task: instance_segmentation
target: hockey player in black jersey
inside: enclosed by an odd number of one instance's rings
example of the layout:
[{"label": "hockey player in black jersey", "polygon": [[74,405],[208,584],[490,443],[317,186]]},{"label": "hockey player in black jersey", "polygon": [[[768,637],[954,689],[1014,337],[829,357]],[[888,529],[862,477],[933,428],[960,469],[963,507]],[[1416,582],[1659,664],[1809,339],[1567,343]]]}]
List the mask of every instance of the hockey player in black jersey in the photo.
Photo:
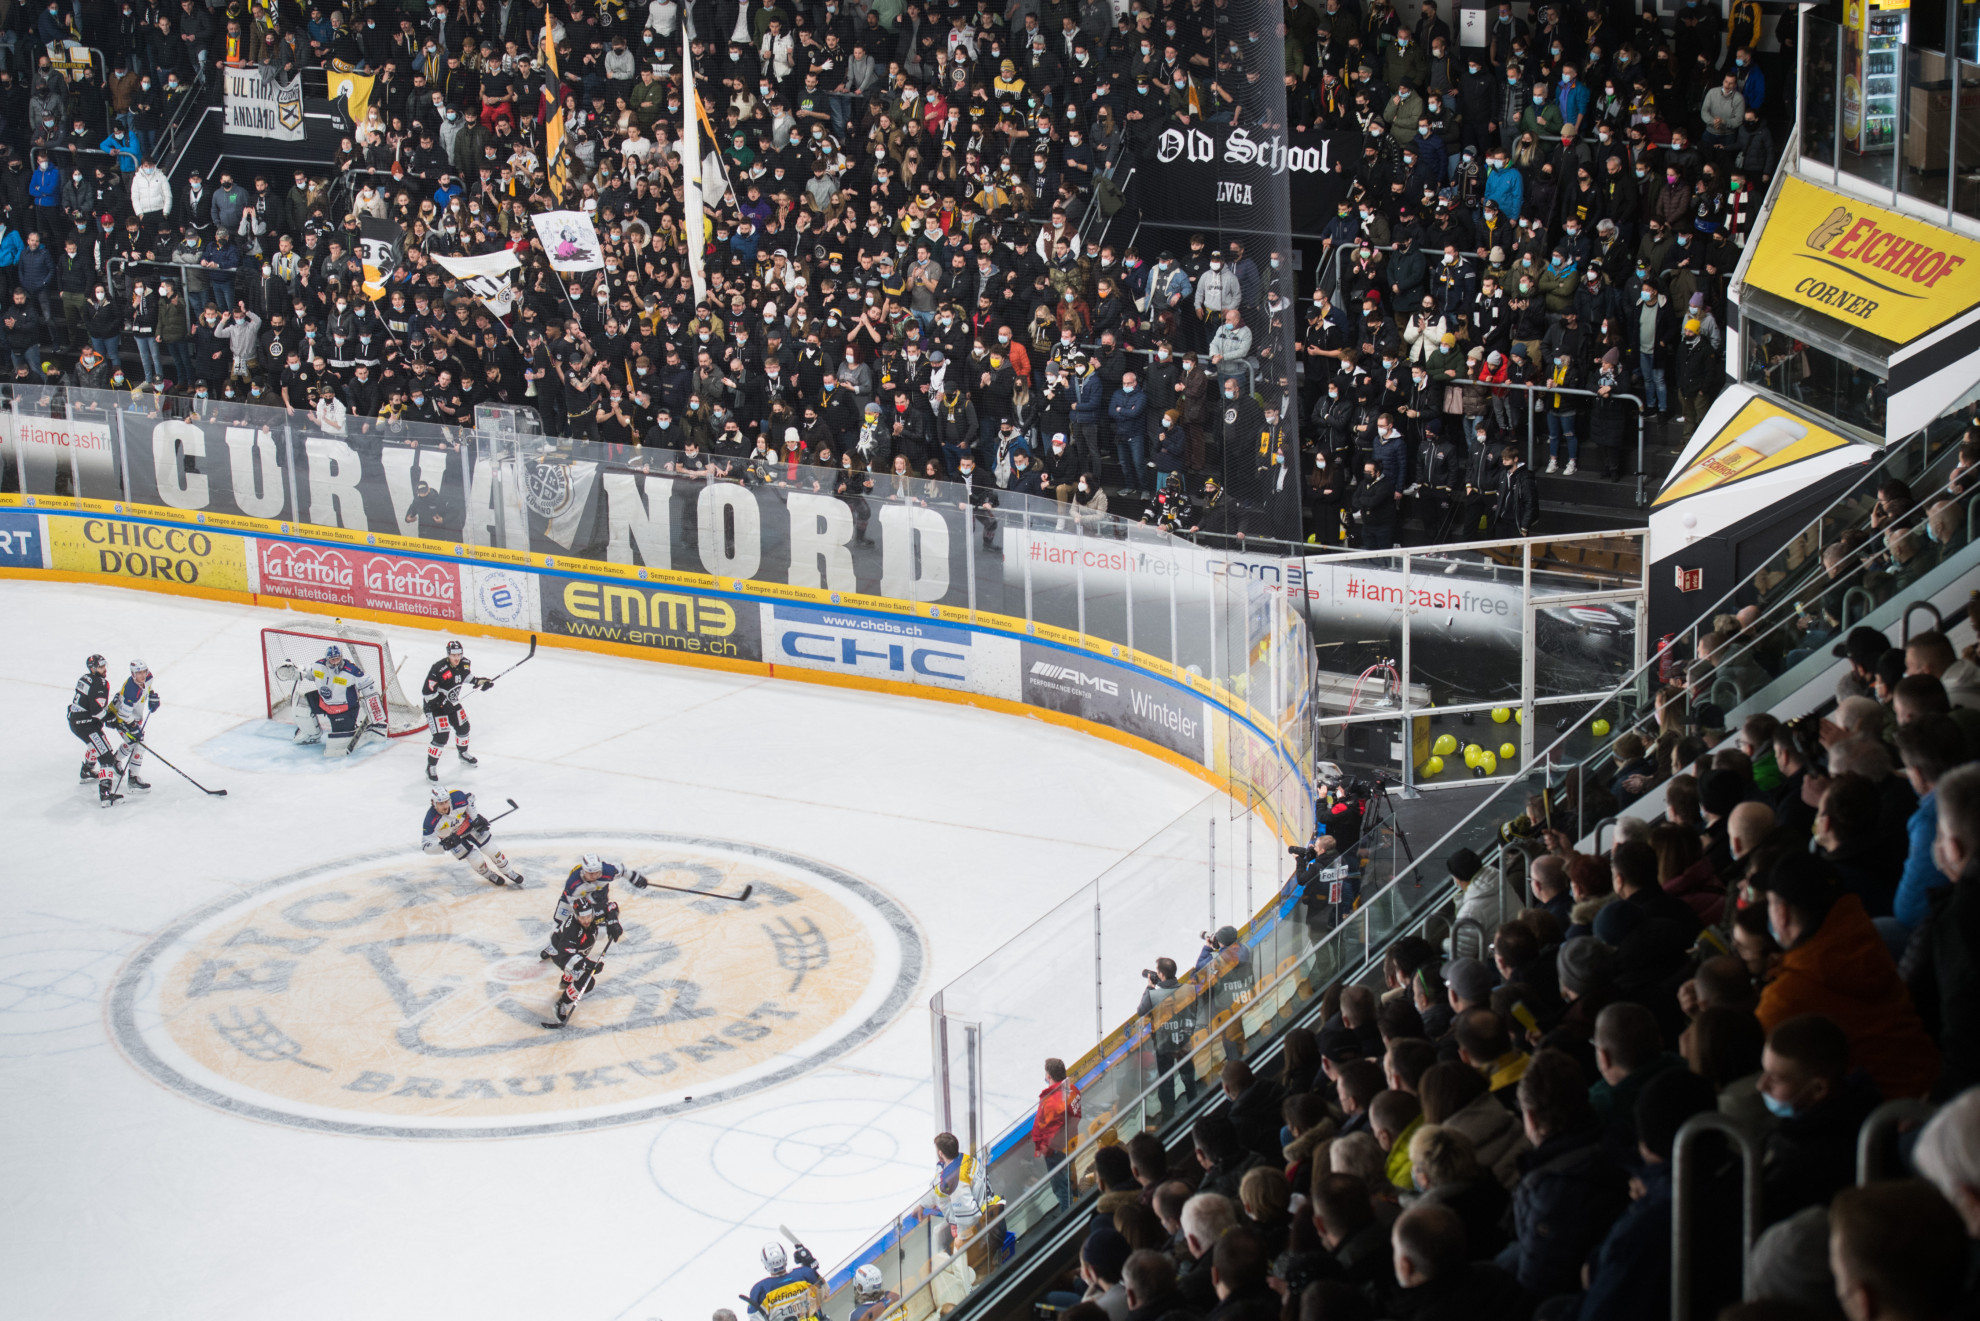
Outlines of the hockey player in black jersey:
[{"label": "hockey player in black jersey", "polygon": [[470,686],[483,692],[493,687],[494,680],[471,675],[471,663],[459,641],[448,641],[445,658],[430,666],[423,689],[423,708],[428,718],[431,738],[427,754],[427,778],[437,782],[437,760],[452,734],[460,761],[470,765],[478,764],[468,747],[470,727],[460,700],[463,689]]},{"label": "hockey player in black jersey", "polygon": [[81,783],[96,782],[101,804],[107,808],[122,797],[114,791],[115,754],[103,727],[110,710],[110,693],[107,681],[107,661],[101,654],[93,654],[86,659],[86,673],[77,680],[67,716],[70,729],[86,746],[80,774]]},{"label": "hockey player in black jersey", "polygon": [[593,957],[594,948],[602,956],[597,944],[601,930],[611,943],[624,937],[617,904],[600,895],[585,897],[572,906],[570,916],[553,932],[551,948],[543,953],[563,970],[560,994],[555,1007],[557,1023],[544,1023],[545,1027],[561,1027],[567,1022],[576,1003],[594,987],[597,975],[603,968],[602,958]]}]

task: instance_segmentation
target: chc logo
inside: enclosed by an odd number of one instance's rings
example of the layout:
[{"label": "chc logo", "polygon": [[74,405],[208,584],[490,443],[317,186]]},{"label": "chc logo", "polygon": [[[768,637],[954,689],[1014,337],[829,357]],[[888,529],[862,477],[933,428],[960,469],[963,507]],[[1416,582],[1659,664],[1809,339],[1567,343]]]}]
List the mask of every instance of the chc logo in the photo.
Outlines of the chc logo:
[{"label": "chc logo", "polygon": [[812,665],[860,668],[863,661],[881,662],[886,670],[958,682],[966,681],[966,673],[961,669],[938,668],[938,664],[954,663],[962,667],[968,662],[966,653],[928,646],[891,642],[874,647],[864,646],[859,638],[793,630],[785,633],[781,644],[783,652],[793,659]]}]

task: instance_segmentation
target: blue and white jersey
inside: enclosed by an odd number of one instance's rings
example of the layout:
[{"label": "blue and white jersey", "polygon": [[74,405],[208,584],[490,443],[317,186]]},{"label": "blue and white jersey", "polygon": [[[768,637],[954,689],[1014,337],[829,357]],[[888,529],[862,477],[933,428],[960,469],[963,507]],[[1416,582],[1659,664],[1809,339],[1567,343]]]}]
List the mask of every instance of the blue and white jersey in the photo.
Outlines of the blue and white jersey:
[{"label": "blue and white jersey", "polygon": [[581,899],[594,898],[601,908],[610,902],[609,888],[612,881],[631,875],[631,869],[613,862],[604,862],[600,874],[594,877],[586,877],[582,864],[573,867],[566,881],[556,909],[554,920],[560,924],[569,919],[575,906]]},{"label": "blue and white jersey", "polygon": [[345,656],[337,658],[324,657],[311,666],[306,680],[317,692],[324,708],[341,711],[349,702],[352,690],[362,699],[377,694],[376,680],[368,675],[354,658]]},{"label": "blue and white jersey", "polygon": [[132,726],[140,725],[147,716],[159,706],[160,700],[150,675],[141,680],[134,675],[124,681],[111,702],[112,711],[122,723]]},{"label": "blue and white jersey", "polygon": [[422,847],[426,852],[439,852],[441,847],[440,841],[446,837],[464,832],[475,815],[475,799],[473,793],[454,789],[449,796],[449,802],[444,811],[438,804],[430,806],[424,817]]}]

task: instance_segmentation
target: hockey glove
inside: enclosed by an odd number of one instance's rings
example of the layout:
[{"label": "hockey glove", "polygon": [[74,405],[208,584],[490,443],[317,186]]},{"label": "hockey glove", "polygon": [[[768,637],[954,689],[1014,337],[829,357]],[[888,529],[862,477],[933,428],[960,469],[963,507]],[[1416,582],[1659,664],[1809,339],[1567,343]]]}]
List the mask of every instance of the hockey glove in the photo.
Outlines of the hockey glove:
[{"label": "hockey glove", "polygon": [[494,685],[495,680],[491,678],[475,677],[471,682],[472,687],[478,690],[483,691],[491,689]]},{"label": "hockey glove", "polygon": [[472,819],[470,823],[471,830],[476,833],[483,833],[489,831],[489,822],[485,816],[477,814]]},{"label": "hockey glove", "polygon": [[625,879],[636,888],[648,888],[650,882],[636,869],[629,872]]},{"label": "hockey glove", "polygon": [[623,938],[624,932],[622,925],[615,923],[610,923],[606,929],[608,935],[615,943]]}]

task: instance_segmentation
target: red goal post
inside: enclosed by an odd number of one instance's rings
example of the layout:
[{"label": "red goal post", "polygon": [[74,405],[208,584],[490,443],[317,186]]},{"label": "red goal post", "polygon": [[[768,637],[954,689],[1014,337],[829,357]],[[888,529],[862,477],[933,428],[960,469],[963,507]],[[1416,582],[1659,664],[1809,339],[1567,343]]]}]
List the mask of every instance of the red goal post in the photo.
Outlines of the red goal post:
[{"label": "red goal post", "polygon": [[428,729],[425,714],[418,704],[408,699],[398,675],[389,641],[376,630],[334,621],[304,628],[266,628],[261,631],[264,665],[264,685],[268,718],[283,720],[299,689],[299,683],[277,678],[277,670],[288,664],[306,676],[310,666],[320,659],[329,645],[338,644],[377,684],[386,704],[388,736],[395,739],[421,733]]}]

